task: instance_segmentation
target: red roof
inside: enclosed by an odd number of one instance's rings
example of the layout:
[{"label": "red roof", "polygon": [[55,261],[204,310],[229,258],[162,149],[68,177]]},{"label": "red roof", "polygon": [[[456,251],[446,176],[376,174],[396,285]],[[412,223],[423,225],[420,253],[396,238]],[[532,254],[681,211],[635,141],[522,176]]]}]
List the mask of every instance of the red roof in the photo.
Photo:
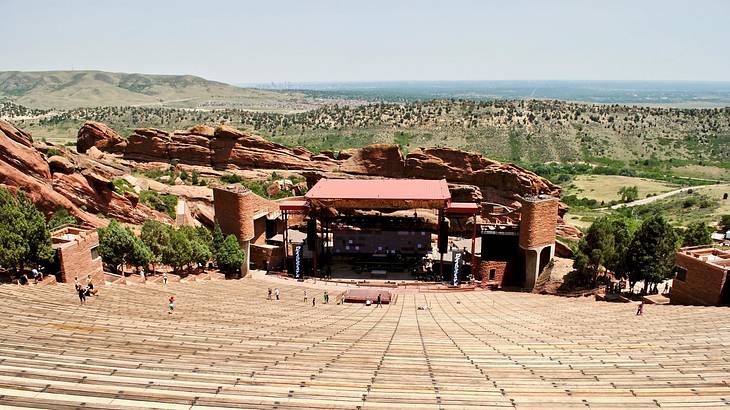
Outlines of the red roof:
[{"label": "red roof", "polygon": [[308,206],[306,200],[290,200],[286,201],[279,202],[279,209],[283,211],[290,211],[299,212],[306,211]]},{"label": "red roof", "polygon": [[322,179],[304,196],[308,199],[317,199],[322,200],[333,199],[370,200],[374,199],[397,200],[444,200],[449,201],[451,197],[446,180],[400,179],[366,180],[348,179]]},{"label": "red roof", "polygon": [[479,207],[477,203],[452,202],[445,210],[446,213],[453,214],[470,214],[474,215],[479,213]]}]

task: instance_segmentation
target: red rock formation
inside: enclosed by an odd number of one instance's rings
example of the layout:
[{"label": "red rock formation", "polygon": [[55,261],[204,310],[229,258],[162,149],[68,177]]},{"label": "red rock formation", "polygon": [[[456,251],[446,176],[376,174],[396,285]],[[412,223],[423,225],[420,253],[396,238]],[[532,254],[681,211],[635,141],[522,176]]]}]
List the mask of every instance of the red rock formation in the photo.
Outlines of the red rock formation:
[{"label": "red rock formation", "polygon": [[125,222],[135,224],[141,224],[148,219],[153,219],[171,222],[169,216],[153,210],[143,205],[137,203],[138,199],[136,195],[127,196],[118,194],[111,189],[109,181],[91,173],[84,175],[76,173],[71,175],[59,174],[54,174],[52,184],[54,190],[64,196],[76,206],[81,207],[92,214],[101,213],[109,217]]},{"label": "red rock formation", "polygon": [[406,158],[405,172],[407,177],[433,179],[446,178],[449,182],[473,185],[481,189],[485,200],[495,202],[503,203],[505,199],[510,200],[517,199],[516,195],[524,195],[547,194],[560,197],[560,188],[534,173],[512,164],[505,164],[485,158],[482,154],[466,152],[449,148],[421,148],[410,154]]},{"label": "red rock formation", "polygon": [[50,169],[42,154],[33,148],[31,135],[16,128],[8,122],[0,120],[0,159],[10,166],[27,175],[39,178],[50,178]]},{"label": "red rock formation", "polygon": [[168,154],[168,146],[170,142],[170,137],[168,133],[164,131],[151,128],[144,128],[142,129],[136,129],[133,134],[128,137],[127,142],[127,146],[124,152],[124,158],[139,161],[154,161],[169,162],[170,158]]},{"label": "red rock formation", "polygon": [[341,164],[339,170],[345,173],[387,177],[396,178],[401,178],[405,177],[404,159],[399,147],[393,144],[374,144],[362,148],[349,150],[344,154],[348,157]]},{"label": "red rock formation", "polygon": [[[51,169],[40,151],[33,147],[31,136],[7,122],[0,120],[0,186],[15,192],[22,189],[39,209],[48,215],[63,207],[81,222],[97,227],[105,225],[106,221],[96,216],[98,212],[126,222],[142,224],[146,219],[171,220],[167,216],[143,206],[134,204],[132,199],[116,194],[110,181],[105,174],[109,172],[114,173],[114,168],[101,164],[91,165],[93,160],[67,152],[68,157],[57,158],[53,161],[55,169],[62,171],[51,174]],[[74,168],[80,163],[89,166],[80,173],[74,173]]]},{"label": "red rock formation", "polygon": [[223,169],[232,166],[242,168],[287,169],[311,169],[324,170],[333,169],[337,166],[335,160],[311,161],[312,152],[299,148],[291,149],[279,144],[271,142],[259,136],[243,132],[228,126],[222,125],[215,129],[215,137],[210,142],[210,146],[212,158],[211,165],[215,168]]},{"label": "red rock formation", "polygon": [[126,140],[105,124],[88,120],[79,130],[77,138],[77,151],[84,154],[89,148],[94,147],[105,152],[116,153],[124,152],[127,143]]},{"label": "red rock formation", "polygon": [[[303,148],[289,148],[258,136],[223,125],[214,129],[203,125],[198,125],[187,130],[170,133],[153,129],[138,129],[129,137],[124,157],[133,161],[168,162],[173,159],[183,164],[210,166],[216,169],[236,168],[241,169],[291,169],[331,174],[404,178],[445,179],[452,184],[469,185],[477,187],[484,201],[520,206],[517,200],[519,196],[541,194],[560,195],[560,189],[545,179],[520,167],[491,160],[480,154],[447,148],[423,148],[415,150],[404,158],[398,146],[391,144],[376,144],[361,148],[344,150],[336,154],[328,151],[315,155]],[[463,191],[465,197],[479,198],[474,192]]]}]

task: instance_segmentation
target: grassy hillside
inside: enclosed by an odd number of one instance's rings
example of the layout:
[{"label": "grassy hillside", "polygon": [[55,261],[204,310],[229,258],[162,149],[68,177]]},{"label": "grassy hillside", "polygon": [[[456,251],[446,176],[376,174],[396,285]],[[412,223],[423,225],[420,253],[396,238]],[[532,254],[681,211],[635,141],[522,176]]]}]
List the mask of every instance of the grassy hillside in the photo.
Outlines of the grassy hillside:
[{"label": "grassy hillside", "polygon": [[623,187],[637,187],[638,193],[638,199],[648,197],[667,192],[677,189],[680,186],[660,181],[646,178],[632,177],[617,175],[580,175],[575,177],[571,183],[564,187],[563,195],[573,195],[589,199],[593,199],[602,204],[608,203],[612,201],[619,201],[621,197],[618,191]]},{"label": "grassy hillside", "polygon": [[300,93],[285,93],[241,88],[227,84],[189,75],[158,75],[117,73],[98,71],[60,71],[28,72],[8,71],[0,73],[0,98],[5,97],[20,105],[31,108],[50,109],[70,109],[80,107],[111,106],[138,106],[160,105],[176,107],[236,107],[277,111],[290,111],[298,105],[305,104],[305,108],[313,108],[305,103],[311,99]]},{"label": "grassy hillside", "polygon": [[[286,114],[236,109],[206,110],[171,109],[158,107],[111,107],[68,110],[28,119],[18,118],[18,125],[49,139],[75,138],[75,134],[65,132],[77,128],[86,119],[105,122],[123,135],[138,127],[156,127],[166,129],[180,129],[196,123],[218,124],[223,123],[251,131],[285,144],[304,146],[314,151],[346,148],[380,142],[394,142],[406,149],[416,146],[446,146],[481,152],[491,157],[526,164],[554,161],[565,162],[601,162],[615,165],[637,161],[667,162],[674,166],[699,165],[682,169],[685,176],[724,176],[725,173],[703,166],[730,163],[730,108],[716,109],[680,109],[595,105],[553,101],[496,101],[488,102],[440,100],[402,104],[329,105],[299,113]],[[7,103],[4,110],[0,103],[0,116],[29,111]]]}]

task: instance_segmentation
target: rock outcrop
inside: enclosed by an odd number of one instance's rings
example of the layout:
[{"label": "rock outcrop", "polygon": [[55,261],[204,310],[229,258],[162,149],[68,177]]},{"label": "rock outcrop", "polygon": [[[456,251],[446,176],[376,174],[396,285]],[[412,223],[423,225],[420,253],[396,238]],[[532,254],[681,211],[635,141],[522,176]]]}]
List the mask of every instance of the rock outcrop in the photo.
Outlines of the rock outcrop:
[{"label": "rock outcrop", "polygon": [[[117,194],[113,189],[110,178],[122,172],[115,168],[60,148],[65,156],[53,156],[47,161],[39,149],[35,148],[30,135],[18,129],[8,122],[0,120],[0,185],[14,192],[23,190],[39,209],[49,215],[61,208],[65,208],[81,222],[97,227],[105,225],[106,221],[96,215],[103,214],[130,223],[140,224],[148,219],[169,220],[168,216],[141,205],[136,204],[133,199]],[[50,147],[41,145],[41,149],[45,150]],[[84,168],[81,172],[76,172],[77,168]]]},{"label": "rock outcrop", "polygon": [[143,162],[170,162],[174,160],[182,164],[211,167],[218,170],[231,169],[286,169],[304,171],[310,175],[308,183],[316,180],[312,173],[330,177],[371,177],[445,179],[451,184],[460,186],[457,192],[460,197],[515,206],[519,206],[518,196],[541,194],[560,196],[560,188],[534,173],[517,166],[488,159],[481,154],[446,148],[419,148],[404,156],[398,145],[378,144],[338,152],[326,151],[316,155],[303,148],[290,148],[267,140],[259,136],[224,125],[214,128],[203,125],[197,125],[187,130],[168,132],[155,129],[137,129],[128,139],[123,155],[125,159]]},{"label": "rock outcrop", "polygon": [[51,177],[50,169],[42,154],[32,147],[33,142],[30,134],[16,128],[10,123],[0,120],[0,161],[22,173],[31,177],[41,178],[46,179]]},{"label": "rock outcrop", "polygon": [[88,120],[79,130],[77,138],[77,151],[80,153],[86,153],[92,146],[102,151],[113,153],[119,153],[124,152],[127,144],[126,140],[105,124]]},{"label": "rock outcrop", "polygon": [[203,125],[196,125],[187,130],[170,132],[151,128],[137,129],[128,138],[126,148],[123,152],[123,157],[127,160],[149,162],[165,162],[176,161],[187,165],[208,166],[218,169],[235,168],[294,169],[312,169],[323,170],[334,169],[338,164],[327,156],[318,161],[312,161],[312,152],[299,148],[290,148],[269,141],[259,136],[244,132],[225,125],[214,128]]},{"label": "rock outcrop", "polygon": [[350,149],[343,152],[346,158],[341,163],[338,170],[348,174],[378,176],[394,178],[403,178],[405,175],[405,163],[403,155],[398,145],[390,144],[374,144],[362,148],[354,149]]},{"label": "rock outcrop", "polygon": [[560,188],[549,181],[532,172],[512,164],[506,164],[486,158],[480,154],[447,148],[421,148],[407,155],[405,162],[405,176],[409,178],[444,179],[450,182],[475,186],[481,190],[484,200],[489,202],[508,203],[517,200],[516,195],[524,196],[528,195],[547,194],[560,197]]}]

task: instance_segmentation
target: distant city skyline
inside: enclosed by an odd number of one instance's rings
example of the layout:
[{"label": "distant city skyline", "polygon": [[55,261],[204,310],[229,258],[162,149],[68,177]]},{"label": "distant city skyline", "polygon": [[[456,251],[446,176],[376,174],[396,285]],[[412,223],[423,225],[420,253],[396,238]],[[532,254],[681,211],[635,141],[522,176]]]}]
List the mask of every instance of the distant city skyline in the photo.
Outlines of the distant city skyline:
[{"label": "distant city skyline", "polygon": [[3,17],[0,34],[4,40],[0,71],[96,70],[158,74],[189,74],[233,84],[404,81],[545,80],[730,81],[730,26],[726,21],[730,13],[730,2],[718,0],[676,1],[527,1],[377,1],[359,2],[282,0],[262,2],[246,1],[108,1],[72,0],[63,2],[0,0]]}]

